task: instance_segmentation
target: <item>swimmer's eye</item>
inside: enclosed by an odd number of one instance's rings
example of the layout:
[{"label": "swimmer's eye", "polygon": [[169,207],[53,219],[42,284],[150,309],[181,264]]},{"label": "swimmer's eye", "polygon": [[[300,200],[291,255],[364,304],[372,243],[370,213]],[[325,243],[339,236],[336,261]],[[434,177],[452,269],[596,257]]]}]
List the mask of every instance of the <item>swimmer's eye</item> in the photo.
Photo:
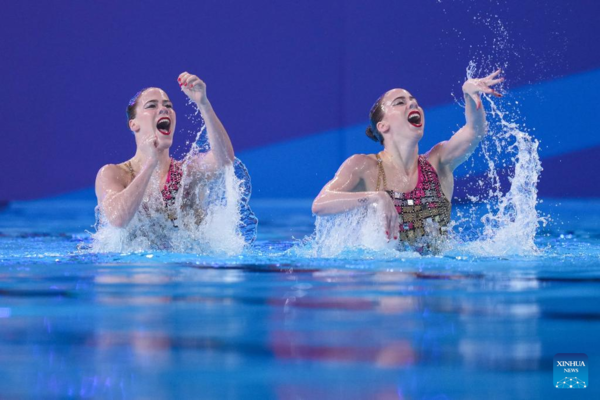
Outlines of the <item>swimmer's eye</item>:
[{"label": "swimmer's eye", "polygon": [[392,104],[395,106],[398,105],[403,105],[406,103],[403,101],[398,101]]},{"label": "swimmer's eye", "polygon": [[[155,103],[150,103],[145,106],[146,109],[152,108],[156,108],[157,106],[157,104]],[[172,104],[167,104],[169,103],[165,104],[165,107],[170,108],[172,108]]]}]

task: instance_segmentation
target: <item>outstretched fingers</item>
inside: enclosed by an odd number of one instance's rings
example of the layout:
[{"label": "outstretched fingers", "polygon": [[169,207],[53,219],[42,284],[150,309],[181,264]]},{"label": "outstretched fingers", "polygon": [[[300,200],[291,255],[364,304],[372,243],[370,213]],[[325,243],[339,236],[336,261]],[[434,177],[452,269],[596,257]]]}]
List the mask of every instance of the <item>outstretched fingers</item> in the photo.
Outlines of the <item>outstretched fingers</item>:
[{"label": "outstretched fingers", "polygon": [[499,78],[495,79],[501,71],[501,69],[499,69],[494,72],[482,80],[486,87],[485,93],[491,94],[497,97],[502,97],[502,95],[490,87],[496,85],[504,81],[504,77]]},{"label": "outstretched fingers", "polygon": [[491,88],[491,86],[493,86],[504,81],[504,78],[498,78],[500,79],[490,80],[486,82],[486,86],[487,84],[485,92],[493,95],[497,97],[502,97],[502,94],[498,93],[498,92]]},{"label": "outstretched fingers", "polygon": [[485,79],[492,79],[496,77],[501,71],[500,67],[499,69],[498,69],[486,77]]},{"label": "outstretched fingers", "polygon": [[490,87],[484,86],[481,91],[487,94],[489,94],[493,95],[497,97],[502,97],[502,94],[499,93]]},{"label": "outstretched fingers", "polygon": [[481,87],[481,91],[485,93],[493,95],[497,97],[502,97],[502,95],[490,87],[505,81],[504,78],[492,79],[494,77],[501,71],[497,69],[497,71],[485,78],[479,81],[479,86]]},{"label": "outstretched fingers", "polygon": [[501,77],[503,78],[489,80],[488,83],[487,81],[488,86],[492,86],[502,82],[504,81],[504,77]]}]

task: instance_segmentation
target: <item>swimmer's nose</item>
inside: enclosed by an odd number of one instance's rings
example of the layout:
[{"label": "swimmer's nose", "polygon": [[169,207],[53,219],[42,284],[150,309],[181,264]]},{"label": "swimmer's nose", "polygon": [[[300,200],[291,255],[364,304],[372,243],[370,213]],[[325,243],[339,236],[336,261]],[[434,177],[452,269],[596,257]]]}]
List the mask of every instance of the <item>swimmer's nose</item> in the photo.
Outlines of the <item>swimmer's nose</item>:
[{"label": "swimmer's nose", "polygon": [[159,115],[166,114],[168,114],[168,109],[166,108],[164,108],[159,111]]}]

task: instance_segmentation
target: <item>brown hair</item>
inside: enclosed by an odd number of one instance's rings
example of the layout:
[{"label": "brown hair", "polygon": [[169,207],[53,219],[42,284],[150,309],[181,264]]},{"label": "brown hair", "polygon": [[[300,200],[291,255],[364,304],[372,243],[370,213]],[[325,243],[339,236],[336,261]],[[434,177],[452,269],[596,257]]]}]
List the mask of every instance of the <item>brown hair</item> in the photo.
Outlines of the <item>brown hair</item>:
[{"label": "brown hair", "polygon": [[384,93],[382,96],[380,96],[372,107],[369,113],[369,117],[370,123],[366,130],[366,135],[371,139],[382,144],[383,145],[384,140],[383,136],[377,129],[377,123],[383,119],[384,113],[382,106],[383,99],[385,95]]},{"label": "brown hair", "polygon": [[136,115],[136,109],[139,98],[143,92],[150,88],[144,88],[136,93],[131,99],[127,107],[126,112],[128,123],[137,116]]}]

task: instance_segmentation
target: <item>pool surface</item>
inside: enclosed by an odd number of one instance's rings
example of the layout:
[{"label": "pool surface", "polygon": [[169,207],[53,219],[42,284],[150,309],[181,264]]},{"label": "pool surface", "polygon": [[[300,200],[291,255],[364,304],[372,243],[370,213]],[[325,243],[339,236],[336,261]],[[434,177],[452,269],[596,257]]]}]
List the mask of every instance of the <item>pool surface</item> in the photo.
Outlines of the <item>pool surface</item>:
[{"label": "pool surface", "polygon": [[[12,203],[0,210],[0,399],[106,398],[111,399],[528,399],[600,398],[600,200],[546,200],[538,207],[553,218],[550,224],[540,230],[535,243],[542,249],[540,255],[476,257],[455,251],[442,256],[377,257],[355,254],[329,259],[304,258],[285,252],[315,230],[308,200],[258,200],[251,203],[260,221],[257,242],[243,256],[225,257],[149,252],[137,254],[88,254],[77,249],[89,241],[95,200],[89,191],[53,199]],[[585,353],[589,358],[589,387],[582,389],[556,389],[553,380],[553,356],[558,353]],[[473,205],[455,206],[459,210]]]}]

